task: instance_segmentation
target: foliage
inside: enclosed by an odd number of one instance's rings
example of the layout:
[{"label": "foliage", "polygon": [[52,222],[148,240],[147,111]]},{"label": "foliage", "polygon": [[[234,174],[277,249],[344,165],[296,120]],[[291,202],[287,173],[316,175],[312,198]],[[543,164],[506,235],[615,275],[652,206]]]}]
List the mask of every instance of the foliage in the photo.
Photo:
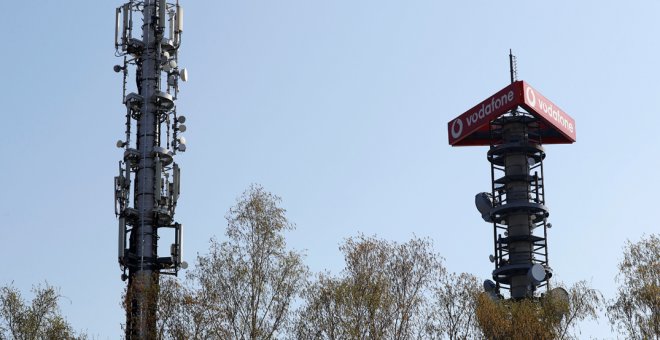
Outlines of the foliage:
[{"label": "foliage", "polygon": [[551,315],[562,315],[563,317],[559,318],[559,322],[552,322],[555,327],[554,331],[557,335],[557,339],[569,339],[578,338],[575,333],[579,331],[578,322],[588,319],[595,320],[598,318],[598,313],[601,309],[604,303],[604,299],[601,293],[597,290],[593,288],[585,281],[579,281],[573,285],[568,289],[569,299],[568,304],[560,299],[554,298],[551,296],[546,296],[546,302],[545,313]]},{"label": "foliage", "polygon": [[[126,339],[149,337],[147,338],[153,338],[156,333],[156,325],[158,318],[157,313],[157,305],[159,297],[159,288],[157,283],[159,278],[157,273],[143,274],[134,275],[131,283],[125,288],[122,298],[122,306],[125,310],[127,323],[122,325]],[[139,312],[144,310],[144,313]]]},{"label": "foliage", "polygon": [[252,185],[242,196],[226,216],[228,223],[226,234],[229,241],[220,243],[211,239],[210,254],[198,256],[196,268],[189,273],[185,284],[167,280],[161,285],[161,301],[159,308],[161,335],[168,338],[215,339],[268,339],[279,338],[289,322],[292,302],[302,291],[308,273],[300,253],[287,250],[283,234],[295,227],[286,218],[284,209],[278,206],[280,198],[265,191],[262,187]]},{"label": "foliage", "polygon": [[475,313],[479,293],[482,291],[480,282],[476,277],[470,274],[464,273],[458,274],[452,273],[449,275],[444,275],[434,284],[431,311],[429,317],[429,323],[427,327],[427,334],[430,339],[472,339],[481,337],[480,331],[477,325]]},{"label": "foliage", "polygon": [[576,331],[577,322],[587,319],[596,319],[598,311],[602,303],[602,296],[597,290],[590,288],[586,282],[580,281],[572,286],[568,291],[568,302],[556,295],[550,294],[537,299],[509,300],[495,300],[489,295],[485,293],[478,294],[476,314],[479,327],[487,339],[570,339],[577,338]]},{"label": "foliage", "polygon": [[57,290],[49,285],[35,285],[32,289],[34,296],[31,302],[26,301],[15,287],[9,285],[0,288],[0,339],[32,340],[43,339],[85,339],[86,335],[82,334],[78,335],[73,330],[71,326],[60,313],[58,302],[60,296]]},{"label": "foliage", "polygon": [[328,274],[320,274],[316,282],[310,285],[305,293],[305,302],[298,312],[298,321],[293,331],[297,339],[407,339],[420,337],[425,329],[426,298],[431,284],[444,270],[438,257],[434,254],[429,240],[416,238],[402,244],[361,235],[356,238],[350,238],[339,248],[344,254],[346,267],[340,276],[334,277]]},{"label": "foliage", "polygon": [[660,339],[660,235],[653,234],[635,243],[627,242],[624,252],[624,259],[618,264],[619,272],[617,279],[619,285],[616,298],[609,302],[607,313],[613,327],[630,339]]}]

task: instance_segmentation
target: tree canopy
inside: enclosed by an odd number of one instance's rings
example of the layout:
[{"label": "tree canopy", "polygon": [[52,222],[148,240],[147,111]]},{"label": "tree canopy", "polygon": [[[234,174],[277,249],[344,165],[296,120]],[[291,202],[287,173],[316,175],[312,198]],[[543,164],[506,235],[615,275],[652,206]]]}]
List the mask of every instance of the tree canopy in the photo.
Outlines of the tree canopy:
[{"label": "tree canopy", "polygon": [[630,339],[660,339],[660,235],[653,234],[635,243],[627,241],[624,251],[622,261],[618,264],[619,272],[616,279],[619,285],[616,297],[610,302],[607,308],[607,313],[613,328]]},{"label": "tree canopy", "polygon": [[60,311],[58,302],[61,297],[56,289],[48,284],[33,286],[32,291],[34,298],[28,302],[14,286],[7,285],[0,288],[0,339],[32,340],[51,339],[87,339],[85,333],[77,334],[66,320]]},{"label": "tree canopy", "polygon": [[281,199],[254,184],[239,198],[235,206],[230,209],[227,215],[226,242],[211,241],[209,254],[198,256],[195,268],[188,273],[187,280],[181,283],[174,280],[166,280],[161,287],[161,301],[159,305],[161,336],[169,338],[210,339],[279,339],[290,322],[292,301],[301,294],[307,275],[307,268],[303,263],[303,256],[299,251],[287,250],[283,232],[293,229],[294,225],[287,220],[284,209],[279,206]]}]

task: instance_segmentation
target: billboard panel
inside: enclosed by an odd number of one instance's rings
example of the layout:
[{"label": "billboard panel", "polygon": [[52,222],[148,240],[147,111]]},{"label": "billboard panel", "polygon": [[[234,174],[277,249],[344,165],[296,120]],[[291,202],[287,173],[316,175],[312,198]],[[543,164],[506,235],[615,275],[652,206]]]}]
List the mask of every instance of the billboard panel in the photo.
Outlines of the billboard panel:
[{"label": "billboard panel", "polygon": [[572,143],[576,141],[575,121],[562,110],[543,96],[524,81],[516,81],[481,102],[449,122],[447,127],[449,144],[453,146],[484,145],[490,145],[490,138],[489,123],[500,116],[516,108],[521,107],[541,120],[541,136],[544,144],[567,143]]},{"label": "billboard panel", "polygon": [[529,113],[534,113],[547,123],[551,125],[554,129],[562,134],[567,140],[569,144],[576,141],[575,120],[567,114],[556,105],[550,101],[533,88],[527,82],[522,82],[524,90],[524,105],[522,105]]},{"label": "billboard panel", "polygon": [[[514,82],[478,104],[448,123],[449,144],[455,145],[467,137],[471,135],[485,126],[487,129],[487,124],[494,119],[519,105],[522,100],[522,82]],[[462,145],[473,145],[471,143]]]}]

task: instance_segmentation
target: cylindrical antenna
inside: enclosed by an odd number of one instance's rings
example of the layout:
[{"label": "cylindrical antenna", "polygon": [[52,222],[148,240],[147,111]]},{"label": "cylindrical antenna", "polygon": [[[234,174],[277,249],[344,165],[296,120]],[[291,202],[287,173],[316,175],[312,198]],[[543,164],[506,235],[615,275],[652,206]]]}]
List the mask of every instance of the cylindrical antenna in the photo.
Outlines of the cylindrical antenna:
[{"label": "cylindrical antenna", "polygon": [[[170,39],[174,39],[174,13],[170,11],[169,13],[168,11],[169,30],[169,34],[168,38]],[[176,42],[174,42],[174,43],[176,47]]]},{"label": "cylindrical antenna", "polygon": [[166,11],[167,5],[166,0],[159,0],[159,23],[160,33],[161,31],[164,36],[165,29],[166,17]]},{"label": "cylindrical antenna", "polygon": [[121,24],[120,17],[121,7],[119,7],[116,9],[115,32],[115,48],[119,47],[119,33]]},{"label": "cylindrical antenna", "polygon": [[122,40],[124,47],[128,44],[128,39],[130,38],[131,22],[130,17],[131,19],[131,5],[129,4],[125,4],[122,11],[123,19]]},{"label": "cylindrical antenna", "polygon": [[177,5],[176,18],[176,26],[177,24],[176,31],[179,33],[183,32],[183,16],[184,10],[183,12],[183,7],[179,5]]},{"label": "cylindrical antenna", "polygon": [[125,251],[125,243],[126,229],[126,225],[125,218],[121,217],[118,221],[118,258],[120,263],[124,263]]},{"label": "cylindrical antenna", "polygon": [[179,264],[183,261],[182,250],[182,234],[183,236],[182,229],[182,224],[178,224],[178,226],[176,234],[177,241],[178,246],[177,251],[178,249],[178,258]]}]

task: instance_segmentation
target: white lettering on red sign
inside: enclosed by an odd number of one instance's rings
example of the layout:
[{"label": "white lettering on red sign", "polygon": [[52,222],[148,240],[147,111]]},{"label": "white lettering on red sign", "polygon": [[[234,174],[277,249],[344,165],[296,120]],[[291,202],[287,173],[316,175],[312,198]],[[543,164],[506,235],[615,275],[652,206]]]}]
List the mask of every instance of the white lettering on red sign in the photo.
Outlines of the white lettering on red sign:
[{"label": "white lettering on red sign", "polygon": [[537,109],[548,117],[554,120],[560,126],[569,130],[573,135],[574,131],[574,126],[572,122],[564,116],[563,112],[557,108],[553,107],[553,104],[548,102],[544,101],[542,96],[538,96],[538,100],[535,92],[531,87],[527,86],[525,90],[525,94],[527,101],[529,105]]},{"label": "white lettering on red sign", "polygon": [[[481,106],[480,109],[465,117],[465,123],[468,127],[477,124],[499,108],[508,104],[514,100],[514,91],[512,90],[498,97],[494,96],[490,98],[490,101],[486,100]],[[454,122],[451,129],[452,137],[455,139],[460,137],[463,131],[463,123],[459,117]]]}]

